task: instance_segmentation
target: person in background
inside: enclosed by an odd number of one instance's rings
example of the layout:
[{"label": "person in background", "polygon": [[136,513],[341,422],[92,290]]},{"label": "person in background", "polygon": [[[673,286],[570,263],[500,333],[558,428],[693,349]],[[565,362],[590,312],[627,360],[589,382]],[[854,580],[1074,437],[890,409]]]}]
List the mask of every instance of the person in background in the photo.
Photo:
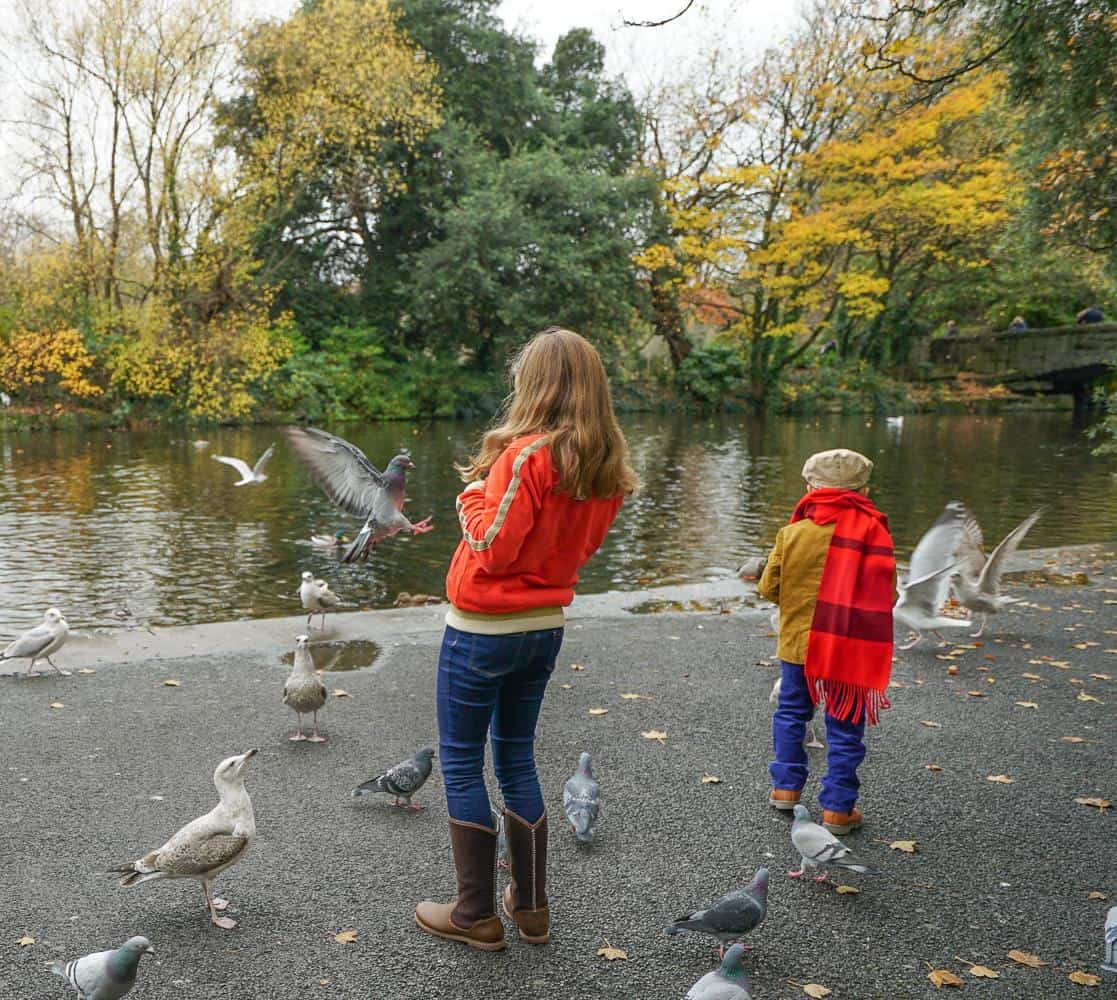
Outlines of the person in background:
[{"label": "person in background", "polygon": [[862,825],[862,814],[856,807],[860,785],[858,769],[866,754],[864,739],[866,722],[877,723],[880,710],[890,707],[887,696],[893,649],[894,552],[886,518],[868,498],[872,461],[857,452],[839,448],[810,456],[801,471],[808,487],[787,524],[779,532],[758,584],[759,593],[779,606],[778,654],[781,661],[781,687],[773,724],[774,759],[769,767],[772,784],[768,803],[779,810],[791,811],[799,801],[808,776],[808,758],[803,745],[807,726],[819,702],[825,700],[828,764],[819,797],[824,825],[835,834],[845,834]]},{"label": "person in background", "polygon": [[1088,307],[1079,312],[1076,317],[1076,324],[1081,325],[1094,324],[1104,322],[1104,316],[1100,307],[1095,304]]},{"label": "person in background", "polygon": [[950,320],[947,324],[945,332],[945,337],[956,337],[960,335],[960,332],[957,324],[954,320]]},{"label": "person in background", "polygon": [[491,732],[493,766],[501,788],[511,881],[503,895],[503,908],[525,942],[544,945],[551,935],[546,889],[547,820],[534,757],[536,723],[563,638],[564,607],[572,601],[580,567],[597,551],[626,497],[637,485],[625,440],[615,416],[604,366],[594,347],[576,332],[549,327],[524,346],[512,365],[513,389],[498,424],[485,434],[478,453],[460,470],[468,484],[456,500],[462,537],[447,574],[447,594],[451,602],[439,658],[437,684],[439,743],[458,893],[451,903],[424,901],[416,906],[415,921],[426,932],[491,952],[506,947],[504,927],[496,912],[495,888],[498,839],[484,777],[485,750]]},{"label": "person in background", "polygon": [[1027,322],[1023,317],[1018,315],[1019,316],[1014,317],[1010,324],[1009,329],[1015,331],[1024,331],[1029,328]]}]

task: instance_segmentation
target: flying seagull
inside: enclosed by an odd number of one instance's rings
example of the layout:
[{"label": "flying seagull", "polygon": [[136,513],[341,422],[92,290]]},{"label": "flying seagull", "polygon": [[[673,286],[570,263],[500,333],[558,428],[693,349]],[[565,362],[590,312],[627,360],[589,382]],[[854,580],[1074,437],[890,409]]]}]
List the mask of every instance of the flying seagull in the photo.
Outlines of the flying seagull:
[{"label": "flying seagull", "polygon": [[984,632],[989,614],[998,612],[1019,599],[1000,593],[1000,586],[1008,561],[1017,550],[1023,539],[1046,509],[1042,506],[1034,511],[1003,538],[987,559],[983,551],[983,535],[980,525],[974,516],[967,511],[964,519],[962,540],[957,553],[958,570],[953,581],[958,602],[971,611],[982,615],[982,623],[973,637],[979,637]]},{"label": "flying seagull", "polygon": [[402,531],[419,534],[432,530],[431,517],[412,524],[402,512],[405,496],[407,471],[415,466],[408,455],[401,453],[392,459],[385,472],[381,473],[357,447],[340,438],[314,428],[287,427],[283,433],[313,478],[333,503],[346,512],[366,520],[360,532],[341,558],[343,562],[350,563],[366,558],[380,540]]},{"label": "flying seagull", "polygon": [[0,661],[26,658],[30,660],[25,677],[38,676],[38,672],[32,671],[37,660],[44,659],[60,676],[69,676],[69,672],[58,668],[50,658],[53,653],[58,651],[66,642],[69,632],[69,627],[58,608],[50,608],[44,613],[43,622],[19,636],[0,652]]},{"label": "flying seagull", "polygon": [[78,994],[80,1000],[118,1000],[131,991],[135,983],[138,965],[143,955],[153,955],[154,951],[148,939],[142,936],[135,936],[126,941],[120,948],[90,954],[68,962],[57,960],[48,965],[48,970],[63,978]]},{"label": "flying seagull", "polygon": [[214,783],[219,795],[219,803],[207,814],[194,820],[182,828],[166,843],[137,860],[113,869],[110,873],[121,875],[120,886],[128,887],[152,880],[190,878],[201,882],[212,923],[222,929],[232,929],[237,922],[218,913],[228,906],[228,901],[212,897],[211,886],[216,876],[241,859],[255,835],[256,829],[252,804],[244,785],[244,770],[258,750],[252,749],[245,753],[227,758],[218,765],[214,773]]},{"label": "flying seagull", "polygon": [[936,631],[948,628],[967,628],[969,624],[968,620],[949,618],[940,613],[949,591],[951,573],[956,567],[956,553],[962,540],[966,509],[960,502],[951,501],[920,540],[912,554],[907,581],[900,585],[900,594],[893,611],[894,618],[912,630],[915,638],[899,649],[911,649],[921,640],[924,631]]},{"label": "flying seagull", "polygon": [[273,443],[259,458],[254,467],[250,468],[243,460],[233,457],[213,455],[212,459],[230,466],[237,470],[242,477],[234,486],[252,485],[261,483],[269,478],[263,473],[263,469],[274,453],[275,446]]}]

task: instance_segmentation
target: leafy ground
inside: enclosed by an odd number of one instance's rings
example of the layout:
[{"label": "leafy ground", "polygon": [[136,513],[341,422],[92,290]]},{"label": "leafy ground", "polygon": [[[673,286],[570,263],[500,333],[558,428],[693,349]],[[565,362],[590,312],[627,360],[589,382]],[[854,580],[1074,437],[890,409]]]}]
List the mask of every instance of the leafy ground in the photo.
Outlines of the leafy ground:
[{"label": "leafy ground", "polygon": [[[856,1000],[934,996],[930,970],[955,973],[969,994],[991,997],[1079,997],[1071,973],[1097,973],[1106,908],[1117,901],[1113,811],[1075,800],[1117,800],[1113,755],[1117,732],[1117,563],[1088,566],[1089,586],[1017,588],[1027,603],[1001,618],[989,641],[939,649],[931,642],[898,656],[892,709],[873,738],[863,774],[866,826],[849,839],[888,877],[839,879],[861,892],[790,881],[788,821],[765,806],[773,648],[765,612],[666,614],[585,620],[571,626],[542,720],[538,754],[547,795],[556,815],[561,786],[583,748],[593,751],[607,806],[600,841],[585,851],[555,823],[552,868],[554,944],[484,955],[427,938],[411,924],[414,901],[452,889],[445,811],[438,774],[419,797],[428,809],[415,817],[348,798],[351,786],[435,737],[433,691],[437,633],[399,641],[374,633],[389,651],[373,669],[329,676],[329,687],[347,691],[328,705],[325,746],[286,743],[293,720],[278,701],[285,668],[264,656],[198,657],[110,666],[68,679],[3,680],[0,731],[5,806],[0,836],[6,879],[0,927],[0,999],[39,1000],[63,996],[62,983],[43,971],[44,963],[147,934],[157,950],[133,995],[154,1000],[310,996],[346,998],[629,998],[677,1000],[714,962],[706,941],[662,934],[669,917],[746,881],[762,863],[773,870],[769,915],[747,958],[755,998],[791,998],[811,983]],[[243,863],[218,880],[241,926],[227,933],[209,927],[196,885],[164,884],[123,891],[101,871],[144,852],[213,803],[210,775],[218,759],[252,745],[262,748],[250,780],[260,836]],[[1016,949],[1047,963],[1033,968],[1008,958]],[[597,952],[608,944],[628,955],[608,962]],[[973,976],[967,962],[997,976]]]}]

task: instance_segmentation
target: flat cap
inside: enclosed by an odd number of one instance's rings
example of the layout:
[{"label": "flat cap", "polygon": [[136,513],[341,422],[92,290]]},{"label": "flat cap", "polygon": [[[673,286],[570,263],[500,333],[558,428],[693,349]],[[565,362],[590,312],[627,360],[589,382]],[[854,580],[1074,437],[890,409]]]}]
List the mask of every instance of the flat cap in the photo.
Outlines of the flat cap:
[{"label": "flat cap", "polygon": [[838,448],[814,454],[803,465],[802,475],[810,488],[828,488],[854,490],[864,487],[868,483],[875,464],[862,454],[843,448]]}]

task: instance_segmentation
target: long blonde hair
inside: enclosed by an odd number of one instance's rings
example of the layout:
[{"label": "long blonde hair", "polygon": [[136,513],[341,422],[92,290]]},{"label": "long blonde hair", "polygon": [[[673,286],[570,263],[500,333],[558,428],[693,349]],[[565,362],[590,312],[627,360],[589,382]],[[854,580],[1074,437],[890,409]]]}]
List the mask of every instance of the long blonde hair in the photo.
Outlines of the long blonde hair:
[{"label": "long blonde hair", "polygon": [[485,476],[511,441],[529,434],[546,434],[551,457],[561,479],[557,489],[578,499],[614,497],[634,491],[638,481],[630,465],[627,444],[615,416],[605,369],[596,349],[578,333],[557,327],[550,327],[537,334],[518,352],[511,365],[513,386],[496,424],[483,436],[479,450],[458,470],[466,482]]}]

